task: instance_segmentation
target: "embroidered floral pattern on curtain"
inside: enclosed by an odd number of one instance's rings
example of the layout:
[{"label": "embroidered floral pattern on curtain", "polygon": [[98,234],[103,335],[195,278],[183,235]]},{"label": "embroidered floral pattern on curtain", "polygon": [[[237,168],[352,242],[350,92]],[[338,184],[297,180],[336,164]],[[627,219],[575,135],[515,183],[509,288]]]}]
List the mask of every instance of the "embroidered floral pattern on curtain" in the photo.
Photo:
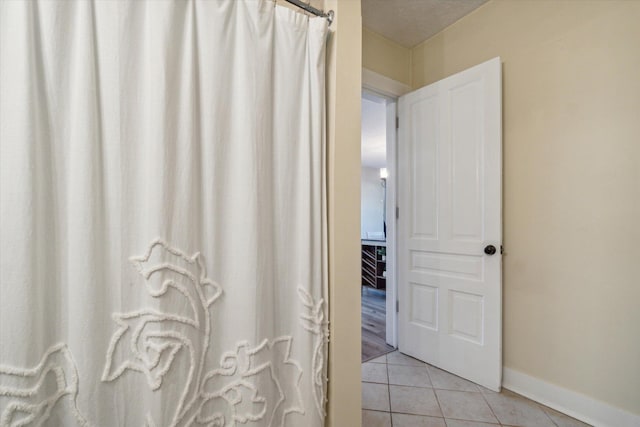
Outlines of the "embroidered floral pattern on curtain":
[{"label": "embroidered floral pattern on curtain", "polygon": [[79,0],[64,2],[0,2],[0,180],[2,249],[0,253],[0,426],[323,426],[325,413],[327,329],[324,170],[324,65],[327,22],[261,0],[100,2]]},{"label": "embroidered floral pattern on curtain", "polygon": [[[148,309],[142,309],[126,313],[114,313],[113,318],[118,327],[109,345],[102,381],[115,381],[127,370],[144,373],[150,390],[161,389],[164,375],[171,369],[176,354],[184,348],[189,354],[189,366],[185,388],[177,403],[171,426],[205,424],[203,425],[223,426],[262,420],[268,425],[285,426],[285,416],[292,411],[305,415],[299,384],[303,373],[299,362],[290,358],[293,336],[280,336],[271,340],[265,339],[253,348],[247,341],[238,342],[236,348],[223,354],[216,368],[202,374],[208,359],[210,328],[209,308],[222,294],[222,288],[207,277],[200,252],[189,256],[158,238],[150,246],[145,255],[129,259],[146,282],[149,295],[154,298],[160,298],[173,288],[187,299],[190,313],[185,316]],[[81,414],[76,403],[78,388],[77,368],[66,344],[56,344],[47,350],[41,362],[34,369],[22,369],[0,365],[0,376],[19,379],[32,377],[33,388],[26,385],[0,388],[0,395],[11,399],[2,412],[0,419],[0,426],[38,424],[46,421],[58,400],[67,395],[73,399],[71,411],[81,425],[90,425]],[[302,287],[297,290],[302,304],[311,314],[301,314],[303,327],[318,337],[314,346],[311,375],[316,408],[322,419],[324,404],[323,350],[328,335],[324,315],[325,307],[322,299],[316,303],[308,292]],[[37,397],[41,391],[46,394],[43,384],[48,374],[55,375],[57,388],[53,394],[41,400]],[[185,327],[200,331],[201,342],[192,342],[180,331]],[[155,250],[165,253],[160,259],[174,258],[174,262],[165,262],[149,265],[151,254]],[[154,275],[167,274],[176,278],[161,278],[158,289],[149,286],[149,279]],[[113,355],[119,345],[130,356],[122,362],[114,361]],[[266,376],[268,392],[255,379],[262,375]],[[149,332],[149,325],[157,323],[161,325],[159,332]],[[252,409],[241,406],[250,401]],[[149,414],[147,424],[153,423],[153,418]]]}]

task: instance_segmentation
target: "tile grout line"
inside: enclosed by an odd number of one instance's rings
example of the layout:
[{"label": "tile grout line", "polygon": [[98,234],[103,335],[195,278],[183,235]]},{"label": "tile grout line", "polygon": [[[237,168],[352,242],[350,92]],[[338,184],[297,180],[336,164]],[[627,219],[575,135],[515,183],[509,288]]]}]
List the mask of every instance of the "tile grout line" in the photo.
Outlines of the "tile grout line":
[{"label": "tile grout line", "polygon": [[[557,427],[560,426],[553,419],[544,409],[541,404],[537,402],[518,394],[519,393],[511,392],[522,398],[527,402],[530,402],[544,413],[551,423],[553,425]],[[485,393],[481,392],[483,398],[498,421],[501,426],[512,427],[508,424],[503,424],[494,412],[493,408],[487,399]],[[502,387],[500,388],[508,390],[507,388]],[[502,394],[502,390],[501,392],[496,394]]]},{"label": "tile grout line", "polygon": [[437,403],[441,414],[443,418],[444,420],[445,418],[445,425],[447,424],[446,421],[445,415],[442,409],[442,407],[439,401],[439,399],[437,394],[434,389],[433,392],[433,393],[435,397]]},{"label": "tile grout line", "polygon": [[383,413],[384,414],[388,414],[393,415],[391,414],[407,415],[416,417],[441,419],[445,421],[447,420],[462,421],[474,423],[482,423],[501,426],[512,427],[511,425],[484,421],[476,421],[468,419],[463,418],[449,417],[440,417],[432,415],[428,415],[406,412],[397,412],[399,411],[391,412],[385,411],[377,409],[363,409],[366,411]]},{"label": "tile grout line", "polygon": [[502,421],[499,419],[497,415],[494,411],[491,405],[488,400],[487,401],[485,394],[481,391],[483,390],[479,389],[481,395],[483,399],[489,408],[492,414],[500,426],[501,424],[502,426]]},{"label": "tile grout line", "polygon": [[[390,412],[377,409],[363,409],[364,411],[384,413],[385,414],[393,414],[406,415],[425,418],[431,418],[447,420],[463,421],[475,423],[481,423],[497,425],[501,425],[503,424],[484,421],[476,421],[468,419],[463,418],[449,417],[441,417],[432,415],[418,414],[419,413],[401,412],[396,411],[394,412]],[[511,425],[504,424],[504,426],[508,426],[511,427]]]},{"label": "tile grout line", "polygon": [[[429,372],[428,364],[425,364],[424,368],[425,368],[429,382],[431,386],[431,388],[435,390],[432,379]],[[434,395],[435,393],[435,391],[434,390]]]},{"label": "tile grout line", "polygon": [[[391,405],[390,390],[388,366],[388,363],[385,363],[385,370],[387,377],[387,387],[389,403],[389,411],[390,426],[393,427],[393,414]],[[385,356],[385,362],[387,361],[386,354]]]},{"label": "tile grout line", "polygon": [[[400,366],[417,367],[426,366],[427,364],[428,363],[422,362],[421,361],[422,365],[414,364],[409,364],[393,363],[387,362],[387,364],[390,364],[396,366]],[[364,362],[362,363],[366,363],[368,362]]]},{"label": "tile grout line", "polygon": [[552,417],[544,409],[541,405],[541,404],[530,399],[531,401],[535,403],[542,412],[546,415],[553,425],[558,426],[558,425]]},{"label": "tile grout line", "polygon": [[425,364],[424,368],[427,374],[427,376],[431,385],[431,388],[435,397],[441,414],[444,421],[445,427],[447,426],[447,423],[445,418],[444,417],[444,413],[441,406],[436,392],[434,388],[433,387],[433,383],[429,372],[428,365],[429,364]]},{"label": "tile grout line", "polygon": [[427,374],[427,376],[431,385],[431,389],[434,395],[444,422],[445,426],[446,427],[448,423],[446,421],[445,415],[437,395],[436,390],[433,386],[433,382],[428,368],[429,364],[425,364],[424,368]]},{"label": "tile grout line", "polygon": [[[427,390],[428,389],[432,390],[441,413],[441,417],[433,417],[436,418],[442,418],[446,422],[447,418],[445,418],[436,390],[472,393],[480,393],[483,400],[489,408],[496,421],[496,425],[509,427],[509,424],[504,424],[498,417],[481,388],[476,384],[476,391],[435,387],[428,368],[432,365],[423,362],[421,366],[414,365],[391,363],[387,360],[387,354],[384,355],[385,362],[380,363],[385,365],[385,369],[387,381],[386,383],[378,383],[370,381],[361,381],[374,384],[383,384],[387,385],[389,404],[389,412],[391,427],[393,427],[393,413],[407,415],[432,417],[434,416],[400,412],[394,412],[391,406],[390,388],[392,386],[415,388]],[[430,386],[421,386],[398,384],[390,384],[389,365],[396,366],[401,366],[419,368],[424,368],[429,380]],[[544,408],[543,405],[530,399],[526,399],[534,404],[537,408],[543,412],[552,425],[558,427],[559,425]],[[467,421],[477,422],[477,421],[451,417],[448,419]],[[386,413],[386,411],[374,410],[375,411]]]},{"label": "tile grout line", "polygon": [[[385,414],[389,414],[391,422],[391,427],[393,427],[393,414],[408,415],[413,416],[433,418],[440,418],[444,420],[446,426],[446,421],[447,419],[471,422],[481,422],[463,418],[449,417],[445,417],[437,395],[436,390],[461,392],[468,393],[477,393],[473,392],[460,390],[436,389],[421,387],[412,387],[414,388],[429,389],[433,390],[440,410],[442,415],[441,417],[416,413],[393,411],[391,407],[390,392],[390,388],[391,384],[387,384],[388,388],[389,404],[389,411],[386,411],[378,409],[362,409],[367,411],[380,412]],[[484,401],[497,421],[497,423],[482,421],[489,424],[506,427],[514,427],[509,424],[504,424],[500,421],[492,407],[487,400],[485,394],[480,392]],[[540,408],[547,416],[555,427],[559,425],[551,418],[549,414],[541,408]],[[378,384],[383,385],[383,383],[370,383],[373,384]],[[406,387],[401,385],[397,385],[401,387]],[[413,386],[405,386],[409,388]]]},{"label": "tile grout line", "polygon": [[[468,393],[481,394],[481,391],[465,390],[451,388],[447,388],[428,386],[420,386],[400,384],[395,384],[387,383],[391,386],[404,387],[412,388],[425,389],[447,391],[459,392]],[[366,381],[362,380],[362,382],[373,384],[386,384],[380,382],[370,381]]]}]

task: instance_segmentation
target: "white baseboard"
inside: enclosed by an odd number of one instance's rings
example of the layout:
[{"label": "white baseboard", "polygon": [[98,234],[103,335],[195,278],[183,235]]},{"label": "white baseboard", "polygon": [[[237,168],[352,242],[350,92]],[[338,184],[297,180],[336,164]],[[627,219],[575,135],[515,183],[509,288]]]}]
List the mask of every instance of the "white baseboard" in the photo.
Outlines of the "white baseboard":
[{"label": "white baseboard", "polygon": [[640,427],[640,416],[612,406],[608,404],[579,393],[558,386],[509,368],[503,368],[503,387],[556,410],[596,427]]}]

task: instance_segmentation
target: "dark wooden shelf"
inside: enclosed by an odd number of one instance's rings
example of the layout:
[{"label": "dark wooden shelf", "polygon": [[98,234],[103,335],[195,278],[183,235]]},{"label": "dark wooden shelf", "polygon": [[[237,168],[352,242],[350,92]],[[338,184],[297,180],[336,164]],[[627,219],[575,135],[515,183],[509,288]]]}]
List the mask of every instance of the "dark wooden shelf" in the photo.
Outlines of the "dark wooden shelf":
[{"label": "dark wooden shelf", "polygon": [[378,252],[383,247],[386,255],[386,247],[381,245],[363,244],[362,247],[361,263],[362,277],[362,286],[368,286],[377,289],[386,289],[386,278],[383,273],[386,271],[386,262]]},{"label": "dark wooden shelf", "polygon": [[364,269],[366,265],[369,268],[375,273],[377,266],[375,260],[373,261],[371,261],[363,257],[362,260],[363,269]]}]

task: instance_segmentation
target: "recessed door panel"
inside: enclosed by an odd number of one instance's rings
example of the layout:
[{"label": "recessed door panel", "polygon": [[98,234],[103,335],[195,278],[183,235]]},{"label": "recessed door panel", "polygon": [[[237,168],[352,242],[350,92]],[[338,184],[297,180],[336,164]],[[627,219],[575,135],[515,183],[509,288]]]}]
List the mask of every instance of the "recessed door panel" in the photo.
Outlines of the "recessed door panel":
[{"label": "recessed door panel", "polygon": [[483,344],[484,305],[484,296],[457,291],[451,291],[449,297],[449,331],[452,336],[472,342],[481,345]]},{"label": "recessed door panel", "polygon": [[417,238],[437,239],[438,225],[438,164],[437,160],[438,152],[438,119],[437,96],[422,99],[410,105],[410,113],[413,118],[412,122],[411,137],[415,141],[412,145],[413,149],[410,168],[411,172],[411,192],[416,202],[413,206],[412,219],[412,234]]},{"label": "recessed door panel", "polygon": [[483,271],[484,261],[482,256],[470,256],[435,252],[419,251],[411,251],[411,263],[410,270],[416,272],[422,272],[435,275],[455,277],[469,279],[479,281],[483,280]]},{"label": "recessed door panel", "polygon": [[419,326],[428,328],[434,331],[438,329],[438,288],[431,286],[414,283],[410,283],[411,289],[411,312],[410,317],[412,322]]},{"label": "recessed door panel", "polygon": [[451,227],[451,237],[455,240],[468,240],[481,241],[483,237],[482,229],[483,219],[482,204],[483,200],[482,195],[483,168],[482,155],[482,132],[483,114],[481,101],[482,95],[482,88],[481,81],[473,81],[451,89],[448,93],[450,99],[451,147],[452,154],[451,159]]}]

